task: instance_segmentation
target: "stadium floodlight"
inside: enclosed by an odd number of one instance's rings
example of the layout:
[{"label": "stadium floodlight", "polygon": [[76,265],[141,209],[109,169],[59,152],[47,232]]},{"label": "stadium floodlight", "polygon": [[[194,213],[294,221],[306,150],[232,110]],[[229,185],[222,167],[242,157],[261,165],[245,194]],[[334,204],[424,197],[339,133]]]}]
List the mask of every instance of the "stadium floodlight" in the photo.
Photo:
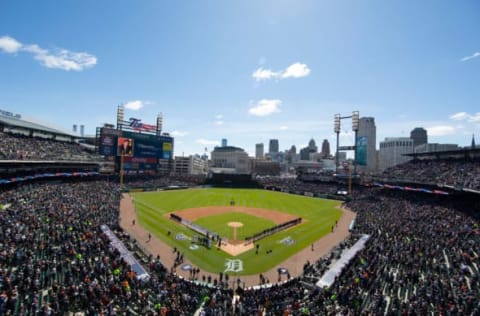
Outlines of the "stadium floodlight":
[{"label": "stadium floodlight", "polygon": [[159,113],[157,117],[157,122],[156,129],[157,135],[161,135],[161,132],[163,128],[163,117],[162,113]]},{"label": "stadium floodlight", "polygon": [[119,105],[117,111],[117,128],[118,130],[122,130],[123,123],[124,119],[124,107],[123,105]]},{"label": "stadium floodlight", "polygon": [[358,131],[359,129],[359,111],[353,111],[352,114],[352,130],[354,131]]},{"label": "stadium floodlight", "polygon": [[340,122],[341,118],[340,114],[335,114],[334,119],[334,132],[338,134],[339,132],[340,134]]}]

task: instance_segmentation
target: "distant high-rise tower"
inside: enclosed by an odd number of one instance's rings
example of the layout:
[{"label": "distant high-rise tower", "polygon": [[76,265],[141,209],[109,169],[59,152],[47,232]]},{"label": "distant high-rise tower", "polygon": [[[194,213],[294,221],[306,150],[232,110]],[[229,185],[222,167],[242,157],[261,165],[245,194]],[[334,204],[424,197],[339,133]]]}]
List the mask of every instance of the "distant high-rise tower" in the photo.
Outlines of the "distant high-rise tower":
[{"label": "distant high-rise tower", "polygon": [[324,139],[322,145],[321,153],[323,158],[331,156],[330,155],[330,145],[328,140],[326,139]]},{"label": "distant high-rise tower", "polygon": [[[361,164],[357,165],[358,170],[371,171],[376,171],[377,167],[376,150],[376,128],[375,121],[374,117],[363,117],[359,119],[359,127],[357,135],[357,159],[359,160],[364,159],[364,161],[358,161],[358,163],[365,163],[365,165]],[[362,157],[361,155],[366,155]]]},{"label": "distant high-rise tower", "polygon": [[294,145],[292,145],[290,149],[290,153],[292,154],[296,154],[297,153],[296,146]]},{"label": "distant high-rise tower", "polygon": [[279,143],[278,139],[270,139],[269,144],[269,152],[270,154],[274,153],[278,153],[279,151]]},{"label": "distant high-rise tower", "polygon": [[310,153],[317,153],[318,151],[318,146],[317,148],[316,143],[314,139],[312,138],[309,142],[308,149],[309,147]]},{"label": "distant high-rise tower", "polygon": [[308,146],[300,150],[300,159],[303,160],[310,160],[311,158],[311,154],[315,154],[318,153],[318,148],[313,138],[309,141],[309,142]]},{"label": "distant high-rise tower", "polygon": [[77,126],[75,123],[73,126],[73,132],[76,133],[77,133]]},{"label": "distant high-rise tower", "polygon": [[227,139],[225,138],[224,137],[221,141],[221,146],[223,147],[227,147]]},{"label": "distant high-rise tower", "polygon": [[417,127],[413,129],[410,134],[410,137],[413,141],[414,147],[418,146],[419,145],[426,144],[428,143],[428,139],[427,132],[424,128],[420,127]]},{"label": "distant high-rise tower", "polygon": [[262,159],[264,156],[264,145],[263,143],[259,143],[255,145],[255,158],[258,159]]},{"label": "distant high-rise tower", "polygon": [[84,125],[80,125],[80,136],[82,137],[86,136],[84,134]]},{"label": "distant high-rise tower", "polygon": [[474,134],[472,134],[471,149],[475,149],[476,147],[475,141]]}]

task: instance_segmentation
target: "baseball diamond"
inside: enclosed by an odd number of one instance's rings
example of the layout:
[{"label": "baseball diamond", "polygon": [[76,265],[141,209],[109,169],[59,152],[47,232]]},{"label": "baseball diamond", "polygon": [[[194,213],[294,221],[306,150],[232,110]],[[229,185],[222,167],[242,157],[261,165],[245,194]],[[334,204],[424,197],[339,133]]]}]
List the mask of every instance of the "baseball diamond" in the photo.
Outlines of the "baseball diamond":
[{"label": "baseball diamond", "polygon": [[[305,262],[325,254],[348,235],[348,225],[353,217],[353,213],[339,208],[340,202],[264,190],[242,189],[228,189],[210,188],[138,193],[134,193],[135,207],[131,204],[132,198],[126,195],[122,202],[122,223],[129,218],[125,223],[131,222],[131,218],[136,218],[138,224],[134,226],[126,224],[122,226],[144,246],[152,254],[159,253],[167,265],[172,249],[182,252],[187,263],[198,267],[207,274],[214,274],[225,271],[225,265],[232,260],[240,261],[242,269],[235,270],[234,274],[242,277],[243,283],[258,284],[258,274],[271,275],[273,281],[279,276],[276,270],[279,266],[288,267],[291,276],[299,275]],[[191,249],[192,242],[198,240],[199,233],[169,218],[172,213],[212,232],[217,232],[224,238],[223,242],[212,242],[210,247],[202,246]],[[256,242],[250,243],[243,242],[246,235],[266,230],[297,218],[301,218],[298,224],[276,232]],[[236,222],[238,238],[233,238],[232,222]],[[152,241],[146,242],[144,236],[150,232],[153,236]],[[174,238],[180,233],[188,237],[181,239]],[[176,272],[181,275],[186,273],[179,268]],[[288,243],[281,243],[287,238],[294,242]],[[316,244],[314,253],[310,248],[311,244]],[[234,207],[230,202],[233,198],[236,202]]]}]

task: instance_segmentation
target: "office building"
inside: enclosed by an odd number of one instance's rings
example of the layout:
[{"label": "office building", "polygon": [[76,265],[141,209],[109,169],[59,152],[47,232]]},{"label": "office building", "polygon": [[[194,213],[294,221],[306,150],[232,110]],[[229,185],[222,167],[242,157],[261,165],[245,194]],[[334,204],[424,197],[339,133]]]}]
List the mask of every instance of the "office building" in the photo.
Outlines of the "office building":
[{"label": "office building", "polygon": [[408,154],[413,152],[413,140],[408,137],[398,137],[396,138],[385,138],[385,141],[380,142],[379,159],[379,168],[381,172],[388,168],[407,162],[413,158],[408,156],[404,156],[404,154]]},{"label": "office building", "polygon": [[315,139],[311,139],[307,147],[301,149],[300,152],[300,160],[306,160],[304,161],[311,160],[311,155],[317,153],[318,151],[318,149],[314,140]]},{"label": "office building", "polygon": [[227,147],[228,143],[227,145],[227,139],[225,138],[224,137],[221,141],[221,146],[223,147]]},{"label": "office building", "polygon": [[326,139],[324,139],[322,143],[322,145],[321,154],[322,158],[326,158],[330,156],[330,145],[328,140]]},{"label": "office building", "polygon": [[175,174],[187,174],[194,175],[207,174],[208,168],[208,160],[198,155],[192,155],[186,157],[180,156],[176,156],[174,160],[174,165],[173,170]]},{"label": "office building", "polygon": [[279,151],[279,143],[278,139],[270,139],[269,144],[269,152],[270,154],[274,153],[278,153]]},{"label": "office building", "polygon": [[428,139],[427,132],[424,128],[420,127],[417,127],[413,129],[410,134],[410,138],[413,140],[413,144],[414,148],[415,148],[420,145],[426,144],[428,143]]},{"label": "office building", "polygon": [[263,143],[259,143],[255,145],[255,158],[258,159],[263,159],[264,157],[264,145]]},{"label": "office building", "polygon": [[228,146],[224,147],[215,147],[211,154],[211,168],[218,168],[229,169],[233,172],[243,174],[250,172],[250,167],[248,154],[241,148],[236,147],[232,146]]}]

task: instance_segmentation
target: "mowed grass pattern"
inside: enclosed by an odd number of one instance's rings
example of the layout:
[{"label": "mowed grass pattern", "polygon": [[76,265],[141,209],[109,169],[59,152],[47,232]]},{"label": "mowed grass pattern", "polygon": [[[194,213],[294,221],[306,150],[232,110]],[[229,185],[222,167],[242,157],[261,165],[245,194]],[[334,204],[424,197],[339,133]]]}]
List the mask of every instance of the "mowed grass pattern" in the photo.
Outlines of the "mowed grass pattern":
[{"label": "mowed grass pattern", "polygon": [[[144,226],[147,230],[173,247],[178,247],[193,264],[213,273],[225,272],[226,259],[240,259],[243,263],[243,271],[236,273],[240,275],[246,275],[262,273],[274,267],[302,249],[308,247],[314,242],[330,232],[332,227],[341,216],[341,211],[336,208],[340,203],[339,201],[320,199],[265,190],[210,188],[208,189],[193,189],[138,193],[133,193],[139,223]],[[197,233],[172,221],[163,214],[188,208],[212,206],[228,206],[233,198],[236,206],[240,206],[264,208],[289,213],[303,218],[302,223],[287,230],[275,234],[259,241],[259,253],[255,254],[254,249],[235,257],[229,255],[214,248],[208,249],[201,247],[197,250],[189,250],[191,242],[187,240],[177,240],[175,237],[179,232],[191,237]],[[286,245],[280,242],[288,238],[295,240],[294,244]],[[266,254],[266,250],[272,250],[270,254]],[[255,227],[256,232],[263,229]],[[219,223],[225,220],[220,218]],[[168,235],[169,230],[172,234]]]}]

